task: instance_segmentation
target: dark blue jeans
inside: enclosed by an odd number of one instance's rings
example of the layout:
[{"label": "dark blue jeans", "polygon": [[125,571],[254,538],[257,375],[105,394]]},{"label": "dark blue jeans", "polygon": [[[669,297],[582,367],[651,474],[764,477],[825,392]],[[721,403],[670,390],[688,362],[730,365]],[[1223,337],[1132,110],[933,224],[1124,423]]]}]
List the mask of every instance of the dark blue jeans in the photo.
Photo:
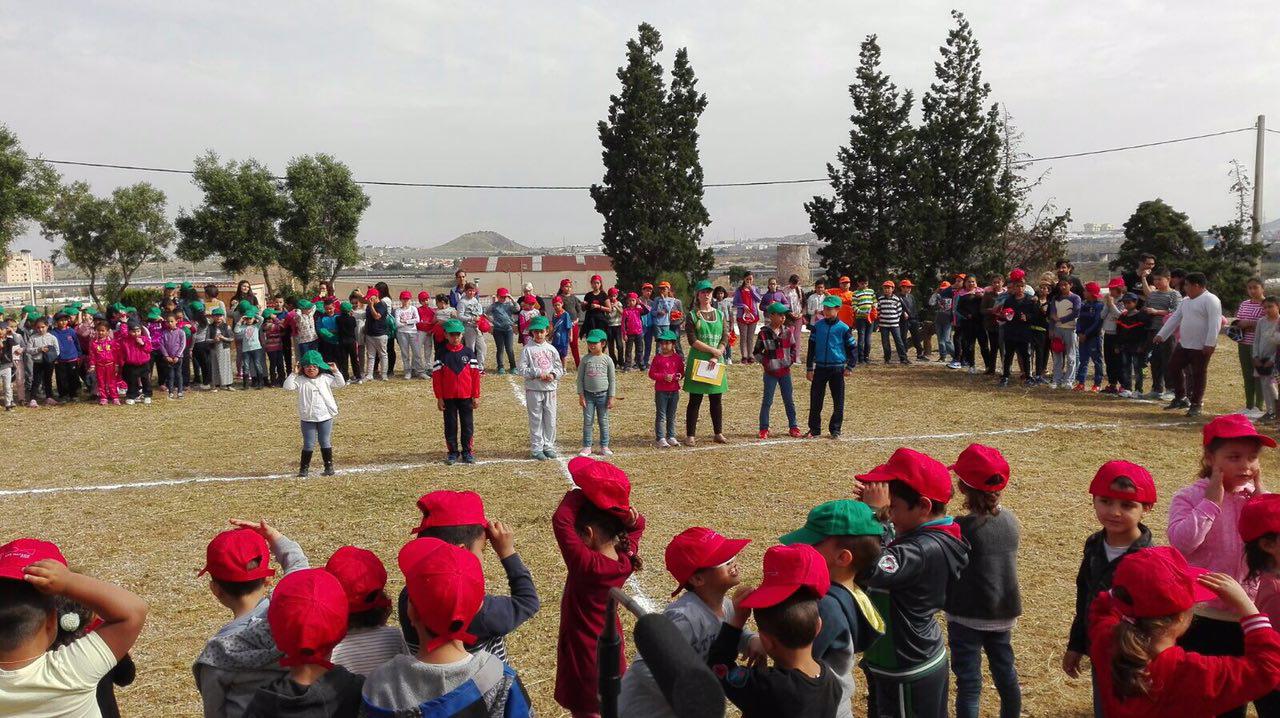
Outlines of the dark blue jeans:
[{"label": "dark blue jeans", "polygon": [[652,347],[657,335],[658,328],[651,324],[644,328],[643,339],[644,344],[643,355],[641,362],[641,368],[648,368],[652,355]]},{"label": "dark blue jeans", "polygon": [[1104,372],[1102,350],[1102,337],[1101,335],[1081,341],[1079,347],[1078,362],[1076,370],[1076,382],[1081,385],[1085,382],[1088,372],[1089,362],[1093,361],[1094,369],[1093,381],[1095,385],[1099,385],[1103,382]]},{"label": "dark blue jeans", "polygon": [[902,335],[902,326],[888,326],[880,325],[879,329],[880,331],[885,363],[890,363],[892,354],[890,343],[891,340],[900,361],[907,362],[907,355]]},{"label": "dark blue jeans", "polygon": [[655,391],[655,439],[660,440],[667,439],[676,440],[676,433],[675,424],[680,392],[676,391]]},{"label": "dark blue jeans", "polygon": [[856,317],[855,321],[857,337],[857,350],[859,353],[859,361],[868,362],[871,349],[871,339],[873,332],[873,324],[868,317]]},{"label": "dark blue jeans", "polygon": [[986,653],[991,674],[999,696],[1001,705],[999,715],[1003,718],[1018,718],[1021,713],[1021,696],[1011,643],[1011,631],[998,632],[980,631],[969,628],[954,621],[948,621],[948,630],[952,669],[956,679],[955,714],[958,718],[977,718],[982,684],[981,666],[982,654]]},{"label": "dark blue jeans", "polygon": [[768,430],[771,409],[776,387],[781,393],[789,428],[797,428],[796,410],[793,399],[792,382],[792,377],[788,374],[781,377],[776,377],[766,372],[763,376],[764,386],[759,419],[759,429]]}]

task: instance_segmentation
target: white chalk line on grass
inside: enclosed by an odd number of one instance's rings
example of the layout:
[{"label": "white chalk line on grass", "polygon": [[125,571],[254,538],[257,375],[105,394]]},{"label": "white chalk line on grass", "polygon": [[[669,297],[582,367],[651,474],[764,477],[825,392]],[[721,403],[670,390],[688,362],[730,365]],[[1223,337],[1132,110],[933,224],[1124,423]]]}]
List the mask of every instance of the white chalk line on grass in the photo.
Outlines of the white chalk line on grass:
[{"label": "white chalk line on grass", "polygon": [[[633,574],[626,579],[626,585],[630,590],[633,597],[640,606],[649,612],[657,612],[659,608],[643,589]],[[527,401],[523,390],[512,376],[508,375],[507,379],[519,404],[527,409]],[[556,447],[557,461],[564,477],[571,487],[575,485],[568,467],[568,461]],[[536,461],[534,458],[529,461]]]}]

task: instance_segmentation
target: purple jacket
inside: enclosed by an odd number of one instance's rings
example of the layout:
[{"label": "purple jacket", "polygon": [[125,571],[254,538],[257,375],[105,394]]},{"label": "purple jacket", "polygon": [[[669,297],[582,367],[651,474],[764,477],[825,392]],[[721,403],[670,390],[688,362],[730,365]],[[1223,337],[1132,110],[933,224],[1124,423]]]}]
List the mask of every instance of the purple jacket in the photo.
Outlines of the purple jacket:
[{"label": "purple jacket", "polygon": [[187,341],[186,332],[180,328],[176,328],[171,330],[166,328],[161,335],[158,344],[161,354],[165,357],[181,358],[185,349]]},{"label": "purple jacket", "polygon": [[[735,309],[735,319],[741,322],[748,300],[747,295],[741,286],[734,290],[733,295],[733,305]],[[760,304],[760,300],[763,295],[761,291],[753,286],[748,291],[750,294],[750,299],[754,304],[754,313],[758,322],[763,313]]]}]

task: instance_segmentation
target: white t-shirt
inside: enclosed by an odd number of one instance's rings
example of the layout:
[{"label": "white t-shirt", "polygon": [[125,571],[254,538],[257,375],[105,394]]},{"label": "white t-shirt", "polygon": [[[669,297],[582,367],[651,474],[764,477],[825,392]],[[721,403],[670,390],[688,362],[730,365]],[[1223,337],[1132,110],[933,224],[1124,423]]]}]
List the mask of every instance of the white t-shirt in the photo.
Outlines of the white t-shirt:
[{"label": "white t-shirt", "polygon": [[103,639],[96,633],[90,633],[69,645],[47,652],[30,664],[17,670],[0,670],[0,715],[33,718],[100,718],[101,714],[96,701],[96,688],[101,679],[113,669],[117,660]]}]

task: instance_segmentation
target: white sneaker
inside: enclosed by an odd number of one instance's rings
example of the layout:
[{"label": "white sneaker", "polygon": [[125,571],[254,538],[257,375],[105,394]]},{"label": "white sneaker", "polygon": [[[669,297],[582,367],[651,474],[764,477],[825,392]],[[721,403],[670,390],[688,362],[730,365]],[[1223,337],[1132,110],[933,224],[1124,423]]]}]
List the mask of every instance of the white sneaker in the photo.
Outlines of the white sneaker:
[{"label": "white sneaker", "polygon": [[953,361],[947,364],[947,368],[952,369],[959,369],[963,366],[959,362]]},{"label": "white sneaker", "polygon": [[599,453],[605,456],[611,456],[615,453],[607,446],[602,446]]},{"label": "white sneaker", "polygon": [[584,457],[588,457],[591,455],[592,451],[591,447],[584,447],[579,453],[578,455]]},{"label": "white sneaker", "polygon": [[1239,412],[1243,414],[1250,419],[1256,419],[1261,417],[1265,412],[1260,409],[1254,408],[1247,408],[1249,409],[1244,409]]},{"label": "white sneaker", "polygon": [[135,400],[133,399],[126,399],[125,402],[126,405],[131,405],[129,406],[135,405]]},{"label": "white sneaker", "polygon": [[1117,393],[1120,398],[1131,398],[1134,393],[1129,390],[1122,390]]},{"label": "white sneaker", "polygon": [[1061,384],[1057,382],[1054,382],[1049,385],[1049,387],[1054,390],[1057,390],[1061,388]]},{"label": "white sneaker", "polygon": [[666,440],[662,438],[655,440],[655,447],[660,449],[669,448],[669,446]]},{"label": "white sneaker", "polygon": [[411,374],[406,373],[404,376],[404,380],[410,380],[413,378]]},{"label": "white sneaker", "polygon": [[679,440],[675,437],[667,437],[667,443],[669,448],[679,448],[681,444]]},{"label": "white sneaker", "polygon": [[152,403],[152,399],[149,397],[144,397],[142,401],[144,405],[149,405]]}]

